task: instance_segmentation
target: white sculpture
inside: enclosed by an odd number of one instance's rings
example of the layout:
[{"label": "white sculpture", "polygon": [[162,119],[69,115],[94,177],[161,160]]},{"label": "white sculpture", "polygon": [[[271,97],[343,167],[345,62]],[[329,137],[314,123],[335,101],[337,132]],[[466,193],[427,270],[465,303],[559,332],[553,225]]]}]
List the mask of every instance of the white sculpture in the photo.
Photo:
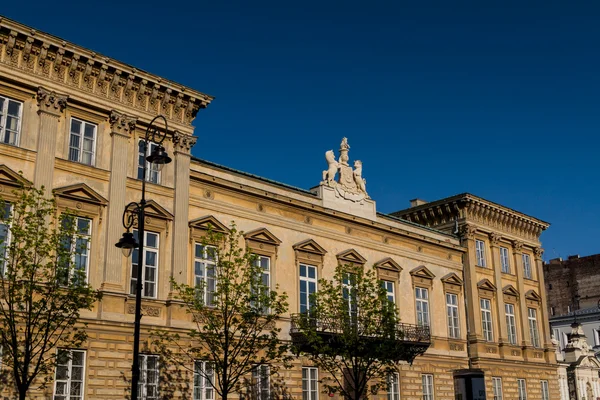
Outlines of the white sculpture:
[{"label": "white sculpture", "polygon": [[[328,163],[328,169],[323,172],[321,185],[329,186],[336,189],[337,196],[356,202],[360,202],[365,199],[369,199],[366,189],[366,181],[362,176],[362,162],[358,160],[354,162],[354,170],[348,163],[349,158],[348,154],[350,147],[348,143],[347,138],[343,138],[340,147],[340,154],[338,162],[335,158],[333,150],[330,150],[325,153],[325,157]],[[339,177],[336,182],[336,173],[339,172]]]},{"label": "white sculpture", "polygon": [[362,178],[362,163],[359,159],[354,162],[354,168],[355,168],[353,172],[354,179],[359,191],[360,191],[366,194],[366,179]]},{"label": "white sculpture", "polygon": [[331,187],[335,182],[335,178],[337,173],[338,167],[338,163],[335,159],[335,156],[333,150],[330,150],[325,153],[325,158],[328,163],[328,169],[323,171],[322,184],[326,184]]}]

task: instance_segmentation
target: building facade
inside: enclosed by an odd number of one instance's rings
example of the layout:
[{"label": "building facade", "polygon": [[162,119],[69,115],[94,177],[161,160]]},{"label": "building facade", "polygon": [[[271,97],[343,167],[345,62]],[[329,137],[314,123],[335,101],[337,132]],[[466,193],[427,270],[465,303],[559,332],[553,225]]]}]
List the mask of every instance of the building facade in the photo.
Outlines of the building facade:
[{"label": "building facade", "polygon": [[466,313],[468,317],[468,329],[467,338],[471,366],[484,370],[488,398],[500,397],[508,399],[554,399],[559,397],[555,351],[550,335],[542,261],[542,252],[539,236],[550,224],[470,194],[461,194],[452,197],[432,202],[413,200],[410,208],[391,214],[405,220],[459,235],[466,252],[463,261]]},{"label": "building facade", "polygon": [[[70,399],[122,399],[126,396],[132,361],[135,282],[132,263],[114,245],[123,234],[122,215],[127,203],[141,199],[141,179],[147,179],[146,257],[142,328],[143,391],[146,399],[158,398],[156,394],[168,391],[169,382],[159,380],[161,362],[150,346],[150,331],[158,326],[181,331],[196,326],[174,300],[169,277],[192,285],[198,277],[193,266],[197,256],[196,247],[208,225],[225,228],[233,222],[245,232],[245,244],[269,262],[269,284],[289,294],[290,313],[280,323],[283,340],[289,340],[290,315],[300,311],[300,264],[314,268],[318,277],[331,277],[337,264],[349,262],[376,269],[397,304],[402,323],[428,325],[431,333],[431,346],[410,365],[402,362],[388,394],[380,393],[380,397],[449,400],[454,398],[452,370],[468,368],[468,355],[462,256],[465,251],[456,236],[376,212],[375,202],[367,195],[360,162],[349,163],[347,139],[342,141],[338,158],[327,152],[325,171],[315,170],[317,187],[310,191],[295,188],[192,157],[190,151],[197,139],[191,124],[197,112],[210,104],[212,97],[143,71],[4,18],[0,22],[0,194],[10,203],[12,189],[28,182],[53,194],[62,212],[75,210],[79,218],[87,220],[89,243],[86,272],[89,283],[104,294],[92,311],[83,313],[81,322],[87,322],[88,341],[79,349],[69,349],[73,356],[47,388],[31,394],[33,398],[52,398],[58,391],[71,390]],[[150,169],[146,177],[142,176],[144,156],[140,142],[151,119],[164,114],[169,125],[165,147],[174,160],[161,171]],[[305,359],[297,358],[292,369],[282,371],[279,380],[294,399],[308,394],[303,386],[303,376],[318,387],[318,374]],[[191,394],[173,393],[173,398],[191,398]],[[190,389],[194,384],[193,376],[186,376]]]}]

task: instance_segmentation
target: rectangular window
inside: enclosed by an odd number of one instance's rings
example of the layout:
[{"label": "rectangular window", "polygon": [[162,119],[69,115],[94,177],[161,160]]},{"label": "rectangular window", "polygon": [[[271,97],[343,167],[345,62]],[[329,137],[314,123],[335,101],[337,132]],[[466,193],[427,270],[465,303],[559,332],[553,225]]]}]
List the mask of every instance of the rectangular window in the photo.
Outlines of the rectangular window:
[{"label": "rectangular window", "polygon": [[428,289],[416,287],[415,289],[416,305],[417,325],[422,326],[430,326],[429,310]]},{"label": "rectangular window", "polygon": [[546,380],[541,380],[540,382],[541,386],[541,390],[542,400],[549,400],[549,394],[548,381]]},{"label": "rectangular window", "polygon": [[433,400],[434,398],[433,376],[432,374],[423,374],[422,377],[423,396],[423,400]]},{"label": "rectangular window", "polygon": [[599,346],[600,346],[600,330],[596,329],[594,329],[594,347]]},{"label": "rectangular window", "polygon": [[483,334],[485,341],[493,341],[492,315],[491,310],[491,304],[490,300],[486,299],[480,299],[481,316],[482,322]]},{"label": "rectangular window", "polygon": [[79,400],[84,398],[85,353],[83,350],[66,350],[60,349],[57,354],[54,384],[54,400]]},{"label": "rectangular window", "polygon": [[505,306],[506,321],[508,334],[508,339],[510,344],[516,345],[517,343],[516,319],[515,316],[514,305],[506,303]]},{"label": "rectangular window", "polygon": [[476,240],[476,258],[477,266],[486,267],[485,256],[485,242],[480,240]]},{"label": "rectangular window", "polygon": [[138,400],[158,400],[159,398],[158,392],[159,372],[159,355],[153,355],[141,354],[139,357],[139,362],[140,374],[138,386]]},{"label": "rectangular window", "polygon": [[522,254],[523,268],[524,278],[531,279],[532,279],[532,273],[530,259],[530,255],[528,254]]},{"label": "rectangular window", "polygon": [[211,362],[201,361],[195,361],[194,365],[193,396],[193,400],[214,400],[215,394],[213,383],[214,381],[214,367]]},{"label": "rectangular window", "polygon": [[269,400],[270,396],[270,373],[268,365],[256,365],[252,370],[252,375],[254,386],[254,392],[256,395],[256,400]]},{"label": "rectangular window", "polygon": [[[143,296],[153,298],[157,298],[157,280],[158,270],[159,248],[159,234],[157,233],[145,231],[144,250],[144,265],[142,269]],[[132,263],[130,283],[130,294],[136,294],[137,276],[139,265],[139,250],[134,248],[132,255]],[[138,230],[134,230],[134,238],[139,242]]]},{"label": "rectangular window", "polygon": [[450,338],[460,338],[459,323],[458,298],[457,294],[446,293],[447,318],[448,322],[448,334]]},{"label": "rectangular window", "polygon": [[206,306],[214,306],[214,293],[216,289],[216,275],[215,271],[216,265],[216,248],[213,246],[205,246],[196,242],[195,247],[194,269],[195,279],[195,286],[201,290],[202,290],[202,300]]},{"label": "rectangular window", "polygon": [[[255,255],[255,265],[261,269],[260,275],[260,279],[262,287],[268,293],[270,289],[271,277],[270,261],[271,261],[270,257],[264,256]],[[263,306],[262,311],[263,314],[269,314],[269,309]]]},{"label": "rectangular window", "polygon": [[525,379],[517,379],[518,387],[518,400],[527,400],[526,383]]},{"label": "rectangular window", "polygon": [[399,374],[397,373],[391,373],[388,377],[388,381],[387,400],[400,400],[399,383]]},{"label": "rectangular window", "polygon": [[509,254],[508,248],[502,247],[500,247],[501,270],[501,272],[506,273],[510,273],[510,269]]},{"label": "rectangular window", "polygon": [[71,118],[70,138],[69,147],[69,160],[89,165],[93,165],[95,156],[95,145],[97,125],[93,124],[75,118]]},{"label": "rectangular window", "polygon": [[380,280],[380,283],[382,287],[386,290],[387,295],[387,299],[393,304],[395,304],[395,300],[394,283],[393,281]]},{"label": "rectangular window", "polygon": [[528,312],[529,328],[532,345],[535,347],[540,347],[540,343],[538,330],[537,319],[537,310],[533,308],[528,308]]},{"label": "rectangular window", "polygon": [[493,400],[501,400],[503,399],[502,386],[502,381],[500,377],[492,377],[493,395]]},{"label": "rectangular window", "polygon": [[351,273],[345,273],[343,277],[342,287],[344,299],[348,302],[348,314],[352,317],[357,315],[357,303],[355,285],[356,275]]},{"label": "rectangular window", "polygon": [[12,206],[9,202],[5,202],[3,206],[0,210],[1,215],[0,218],[0,276],[4,276],[5,270],[6,261],[8,256],[8,249],[10,245],[10,240],[11,234],[10,229],[9,220],[11,216]]},{"label": "rectangular window", "polygon": [[73,237],[67,238],[63,241],[63,245],[67,251],[71,254],[71,259],[61,264],[61,267],[57,274],[59,283],[65,286],[69,284],[85,283],[87,279],[89,267],[92,221],[87,218],[67,216],[63,221],[63,228],[74,231]]},{"label": "rectangular window", "polygon": [[311,295],[316,294],[318,277],[317,274],[317,267],[309,265],[303,264],[299,264],[299,282],[300,286],[299,290],[300,296],[299,302],[300,306],[300,313],[307,313],[312,306],[312,302]]},{"label": "rectangular window", "polygon": [[318,400],[318,369],[313,367],[302,367],[302,400]]},{"label": "rectangular window", "polygon": [[0,97],[0,142],[6,144],[15,145],[19,145],[23,105],[22,102],[17,101],[1,96]]},{"label": "rectangular window", "polygon": [[[158,146],[156,143],[150,142],[147,148],[145,150],[145,141],[141,139],[138,143],[138,166],[137,179],[141,180],[145,178],[147,182],[158,184],[160,183],[160,173],[158,165],[150,163],[146,161],[146,157],[150,155]],[[144,162],[146,165],[146,175],[144,178]]]}]

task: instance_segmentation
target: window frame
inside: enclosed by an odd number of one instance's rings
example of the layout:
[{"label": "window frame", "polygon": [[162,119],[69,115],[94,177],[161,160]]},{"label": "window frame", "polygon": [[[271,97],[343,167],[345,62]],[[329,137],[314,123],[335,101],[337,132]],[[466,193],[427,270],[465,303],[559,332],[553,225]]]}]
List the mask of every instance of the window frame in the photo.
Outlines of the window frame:
[{"label": "window frame", "polygon": [[433,400],[435,399],[434,380],[434,375],[432,374],[422,374],[421,377],[422,377],[423,399],[424,400]]},{"label": "window frame", "polygon": [[[257,364],[252,369],[252,373],[253,387],[256,394],[256,400],[269,400],[271,395],[270,380],[270,369],[269,365],[265,364]],[[263,380],[266,378],[267,383],[266,388],[263,388],[264,384]],[[266,389],[267,393],[263,393],[264,389]]]},{"label": "window frame", "polygon": [[[358,314],[358,302],[357,295],[355,287],[355,283],[353,282],[356,278],[356,273],[349,271],[344,271],[342,279],[342,294],[344,298],[348,304],[348,311],[349,317],[353,317],[356,318]],[[351,278],[354,277],[354,279]]]},{"label": "window frame", "polygon": [[[446,302],[447,319],[448,333],[448,337],[454,339],[460,339],[460,325],[459,302],[459,296],[455,293],[445,292]],[[454,296],[455,302],[448,301]]]},{"label": "window frame", "polygon": [[[85,277],[83,284],[89,283],[89,270],[91,255],[91,248],[93,237],[93,218],[76,215],[66,215],[65,218],[73,218],[74,221],[75,231],[73,235],[70,239],[70,251],[71,257],[66,281],[60,282],[59,283],[64,286],[75,283],[73,279],[74,270],[77,270],[77,258],[83,254],[79,252],[78,240],[85,237],[86,243],[86,255],[84,275]],[[86,220],[88,223],[88,233],[81,233],[79,230],[79,220]]]},{"label": "window frame", "polygon": [[[212,362],[203,360],[194,360],[193,380],[192,395],[193,400],[215,400],[216,391],[212,380],[206,377],[210,374],[206,373],[208,365],[211,367],[213,379],[215,374],[214,365]],[[212,391],[212,397],[207,396],[207,391]],[[200,370],[203,372],[198,372]]]},{"label": "window frame", "polygon": [[541,348],[539,333],[539,326],[537,320],[537,309],[532,307],[528,307],[528,320],[529,328],[531,343],[535,348]]},{"label": "window frame", "polygon": [[[18,147],[20,144],[22,129],[23,114],[24,102],[4,95],[0,95],[0,99],[3,99],[3,105],[0,111],[0,143],[4,144]],[[13,132],[7,129],[7,120],[9,116],[8,111],[9,106],[11,102],[18,103],[19,105],[19,111],[17,116],[11,114],[10,117],[17,117],[17,126],[16,130],[14,143],[9,142],[11,141],[6,141],[7,133],[8,132],[12,133]]]},{"label": "window frame", "polygon": [[[213,245],[205,245],[198,242],[194,242],[194,264],[193,268],[194,278],[194,286],[199,287],[199,281],[206,281],[203,290],[203,299],[207,307],[214,307],[214,295],[218,282],[216,267],[218,262],[216,251],[217,248]],[[198,264],[204,264],[203,269],[204,273],[202,276],[197,273],[198,269],[197,268]],[[198,257],[198,247],[202,247],[202,258]],[[213,259],[209,259],[208,252],[212,250],[214,255]],[[207,275],[212,268],[213,273],[212,278]],[[212,279],[213,290],[209,290],[211,278]],[[213,300],[209,301],[209,295],[210,293]]]},{"label": "window frame", "polygon": [[549,388],[548,381],[546,380],[540,380],[541,392],[541,399],[544,400],[550,400],[549,393]]},{"label": "window frame", "polygon": [[398,372],[393,372],[388,375],[387,380],[387,400],[400,400],[400,377]]},{"label": "window frame", "polygon": [[[254,262],[256,262],[258,267],[262,268],[261,277],[261,281],[264,285],[264,281],[265,275],[268,280],[267,289],[270,293],[272,282],[272,257],[269,255],[257,253],[252,253],[255,258]],[[268,260],[268,268],[266,271],[261,264],[261,259],[265,259]],[[262,307],[262,314],[269,314],[270,312],[269,308]]]},{"label": "window frame", "polygon": [[526,279],[533,279],[532,269],[531,264],[531,259],[530,255],[526,253],[522,253],[523,273],[523,277]]},{"label": "window frame", "polygon": [[[62,400],[74,399],[76,395],[72,395],[71,392],[73,382],[77,382],[80,383],[80,394],[79,399],[82,400],[85,398],[86,362],[86,350],[80,349],[58,349],[54,377],[53,394],[52,398]],[[73,372],[73,352],[82,353],[82,365],[76,365],[75,367],[81,368],[81,380],[75,381],[72,380]],[[57,376],[59,367],[66,367],[68,376],[66,379],[58,379]],[[56,395],[57,387],[59,383],[65,383],[66,393],[63,395]],[[59,364],[60,354],[62,352],[69,353],[67,364]]]},{"label": "window frame", "polygon": [[[160,356],[155,354],[139,354],[139,371],[140,369],[138,388],[138,400],[158,400],[160,397]],[[148,391],[148,385],[147,378],[148,368],[147,362],[150,357],[156,359],[156,380],[153,384],[156,388],[156,397],[148,397],[147,393]]]},{"label": "window frame", "polygon": [[[161,184],[161,172],[156,165],[147,161],[147,157],[152,153],[153,149],[157,148],[159,146],[156,142],[149,141],[146,150],[145,154],[143,154],[144,159],[143,159],[146,164],[146,175],[144,178],[147,183],[151,183],[159,185]],[[146,142],[143,137],[138,140],[137,153],[138,157],[137,160],[136,179],[142,180],[139,174],[143,172],[143,165],[140,165],[140,158],[142,155],[141,144]],[[155,175],[156,180],[152,179]]]},{"label": "window frame", "polygon": [[[415,306],[416,322],[418,326],[431,327],[431,322],[429,298],[429,289],[427,288],[417,286],[414,291],[415,295]],[[423,292],[426,295],[423,298]],[[420,303],[421,307],[418,307]]]},{"label": "window frame", "polygon": [[302,367],[302,399],[311,400],[319,400],[319,379],[318,368],[314,367]]},{"label": "window frame", "polygon": [[[483,338],[488,342],[493,342],[494,340],[493,324],[492,311],[492,303],[490,299],[484,298],[480,298],[480,306],[481,314],[482,330]],[[484,307],[484,303],[490,306],[488,307]]]},{"label": "window frame", "polygon": [[503,398],[502,378],[500,377],[492,377],[492,387],[493,391],[492,392],[493,396],[493,400],[502,400]]},{"label": "window frame", "polygon": [[[96,156],[96,152],[98,133],[98,124],[93,123],[82,119],[77,117],[71,116],[69,122],[68,150],[67,159],[70,161],[79,163],[85,165],[91,166],[95,166]],[[92,144],[92,148],[91,152],[85,151],[91,154],[91,159],[89,164],[81,160],[84,152],[83,147],[83,139],[85,135],[85,126],[87,125],[93,126],[94,130],[94,135]],[[71,149],[74,148],[71,143],[71,138],[74,133],[73,128],[73,121],[78,121],[81,125],[78,135],[80,140],[79,147],[77,148],[78,154],[77,159],[71,159],[71,153],[72,155]]]},{"label": "window frame", "polygon": [[[516,323],[516,319],[515,308],[514,304],[510,303],[505,303],[505,314],[507,329],[508,340],[510,344],[514,345],[518,345],[518,339]],[[511,310],[508,309],[511,308]]]},{"label": "window frame", "polygon": [[393,281],[388,280],[384,279],[379,279],[380,284],[386,291],[386,296],[388,300],[389,301],[393,304],[396,305],[395,284],[395,282]]},{"label": "window frame", "polygon": [[526,380],[521,378],[517,378],[518,394],[518,400],[527,400],[527,391]]},{"label": "window frame", "polygon": [[[299,291],[299,298],[298,309],[300,313],[305,313],[309,314],[312,307],[311,300],[311,294],[318,292],[318,280],[319,268],[315,265],[308,264],[301,261],[298,265]],[[314,270],[314,276],[312,279],[310,276],[309,270]],[[311,292],[311,283],[315,289]],[[302,290],[303,282],[305,287],[304,291]],[[304,275],[301,273],[304,268]]]},{"label": "window frame", "polygon": [[[0,250],[5,254],[2,254],[3,260],[6,260],[8,257],[9,248],[11,243],[12,234],[11,232],[12,224],[8,224],[0,223],[0,230],[5,231],[6,233],[5,238],[3,243],[0,243]],[[12,203],[8,201],[4,201],[4,205],[2,210],[0,210],[4,215],[3,218],[4,219],[8,218],[14,207]],[[6,269],[6,266],[4,262],[0,260],[0,277],[4,277]],[[2,232],[0,232],[0,237],[3,237]]]},{"label": "window frame", "polygon": [[500,252],[501,267],[501,271],[502,273],[511,274],[509,249],[506,247],[500,246],[499,250]]},{"label": "window frame", "polygon": [[475,238],[476,256],[476,265],[483,268],[486,268],[486,259],[485,242],[484,240],[476,239]]},{"label": "window frame", "polygon": [[[143,283],[142,297],[145,298],[158,299],[158,287],[160,264],[160,233],[158,232],[145,230],[144,246],[143,250],[144,258],[144,262],[147,264],[148,259],[147,254],[150,252],[156,254],[155,278],[154,285],[154,291],[152,297],[145,294],[148,286],[146,285],[147,279],[146,270],[146,266],[143,266],[142,273],[142,285]],[[137,283],[137,273],[135,277],[133,273],[134,258],[133,254],[138,251],[138,269],[139,267],[139,249],[135,248],[133,251],[130,263],[130,286],[129,295],[135,295],[136,286],[132,286],[134,279]],[[148,241],[147,239],[149,234],[156,235],[156,246],[152,247],[148,246]],[[134,236],[139,243],[139,229],[133,229]]]}]

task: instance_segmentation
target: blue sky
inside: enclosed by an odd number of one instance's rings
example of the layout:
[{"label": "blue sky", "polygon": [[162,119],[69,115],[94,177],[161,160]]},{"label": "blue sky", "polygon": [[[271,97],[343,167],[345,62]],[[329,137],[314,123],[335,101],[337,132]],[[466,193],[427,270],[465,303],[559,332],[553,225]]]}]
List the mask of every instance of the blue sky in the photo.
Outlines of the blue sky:
[{"label": "blue sky", "polygon": [[430,201],[466,191],[553,223],[542,236],[546,259],[573,254],[589,255],[600,252],[600,139],[600,52],[600,3],[591,1],[570,2],[422,1],[280,1],[118,2],[112,0],[99,2],[35,3],[5,2],[1,14],[127,63],[217,97],[194,121],[199,139],[193,151],[195,156],[303,188],[317,185],[325,164],[324,151],[337,148],[344,135],[350,140],[350,160],[361,159],[368,190],[381,213],[407,208],[409,199],[419,197]]}]

